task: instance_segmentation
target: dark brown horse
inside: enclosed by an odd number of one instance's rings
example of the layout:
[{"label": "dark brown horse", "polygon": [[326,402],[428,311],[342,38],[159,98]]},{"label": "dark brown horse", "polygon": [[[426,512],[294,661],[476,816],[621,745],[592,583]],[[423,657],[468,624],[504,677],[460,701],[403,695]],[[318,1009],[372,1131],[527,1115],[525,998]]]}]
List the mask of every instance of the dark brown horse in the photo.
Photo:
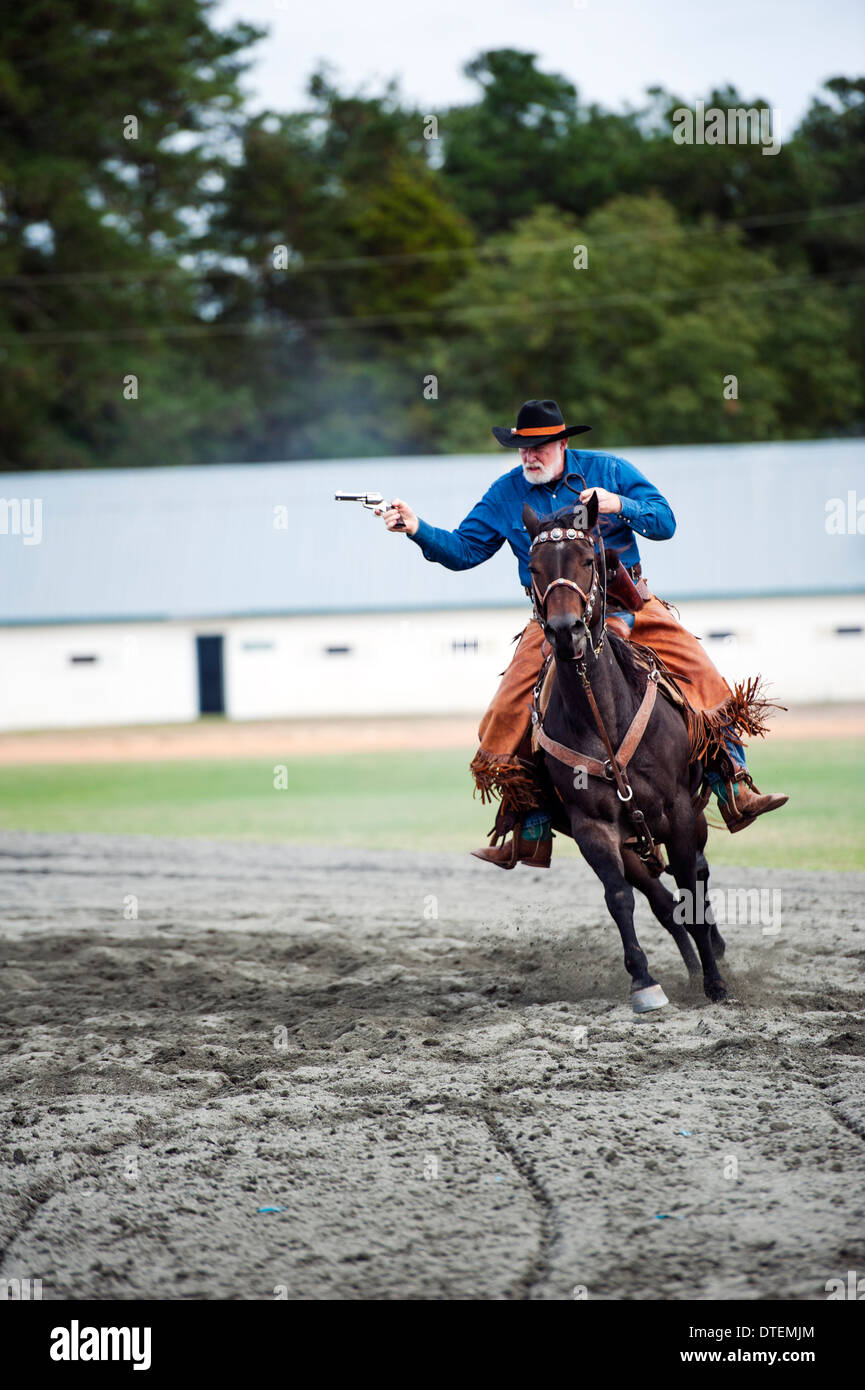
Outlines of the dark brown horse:
[{"label": "dark brown horse", "polygon": [[[705,994],[715,1003],[728,997],[716,960],[725,950],[707,898],[708,866],[703,855],[708,826],[695,795],[702,778],[702,766],[694,763],[689,731],[680,711],[664,697],[655,700],[646,666],[626,642],[605,628],[606,570],[590,534],[597,521],[597,495],[585,507],[569,508],[541,520],[527,504],[522,517],[532,541],[530,561],[537,614],[554,655],[556,678],[540,730],[543,741],[543,761],[560,803],[557,816],[603,884],[606,904],[621,933],[634,1011],[640,1013],[664,1006],[669,1001],[652,974],[634,929],[634,887],[644,894],[658,920],[673,937],[692,977],[701,975]],[[658,878],[662,862],[657,846],[665,846],[671,872],[683,896],[678,902]],[[698,902],[698,878],[703,889]]]}]

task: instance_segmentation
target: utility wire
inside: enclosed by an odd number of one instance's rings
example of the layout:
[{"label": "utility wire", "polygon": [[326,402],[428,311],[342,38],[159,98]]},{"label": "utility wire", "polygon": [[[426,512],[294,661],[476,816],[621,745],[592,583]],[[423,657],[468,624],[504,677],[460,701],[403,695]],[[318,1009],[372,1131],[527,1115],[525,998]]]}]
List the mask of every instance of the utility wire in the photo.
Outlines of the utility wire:
[{"label": "utility wire", "polygon": [[[133,270],[57,272],[0,275],[0,285],[36,285],[147,281],[174,278],[205,281],[220,278],[242,278],[254,271],[294,276],[312,273],[337,272],[368,267],[473,260],[536,253],[571,246],[573,238],[524,244],[516,248],[492,241],[471,247],[305,261],[277,270],[270,262],[251,263],[249,271],[214,268],[186,268],[179,266]],[[774,214],[763,214],[696,227],[678,227],[659,232],[644,229],[619,236],[592,239],[592,246],[598,248],[648,242],[658,242],[722,236],[730,229],[768,228],[807,222],[865,215],[865,202]]]},{"label": "utility wire", "polygon": [[740,295],[769,295],[807,288],[838,290],[865,282],[865,273],[850,276],[840,273],[826,275],[778,277],[763,281],[647,293],[626,292],[612,296],[520,302],[503,305],[477,305],[449,310],[430,310],[366,316],[334,316],[306,319],[288,319],[283,323],[197,324],[122,330],[37,331],[30,333],[0,335],[0,344],[31,342],[51,344],[114,341],[118,342],[226,336],[270,337],[295,333],[299,336],[302,330],[369,329],[415,323],[422,324],[432,321],[447,324],[486,319],[515,317],[524,321],[527,314],[537,317],[541,313],[578,313],[584,310],[605,307],[726,299]]}]

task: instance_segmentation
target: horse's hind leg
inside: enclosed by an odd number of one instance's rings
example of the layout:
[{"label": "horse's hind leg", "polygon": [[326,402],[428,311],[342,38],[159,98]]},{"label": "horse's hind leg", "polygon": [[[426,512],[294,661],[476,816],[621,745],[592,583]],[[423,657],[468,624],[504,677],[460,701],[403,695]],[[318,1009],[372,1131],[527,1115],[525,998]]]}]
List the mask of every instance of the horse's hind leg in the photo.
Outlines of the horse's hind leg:
[{"label": "horse's hind leg", "polygon": [[704,852],[708,837],[708,825],[705,814],[702,810],[695,818],[695,827],[697,847],[697,882],[702,884],[705,920],[708,926],[713,950],[716,959],[722,959],[725,953],[725,942],[718,929],[708,894],[708,887],[710,874],[708,862]]},{"label": "horse's hind leg", "polygon": [[637,855],[625,850],[624,855],[625,871],[630,883],[644,894],[656,918],[672,937],[680,952],[689,974],[693,978],[702,978],[701,965],[685,926],[675,920],[676,899],[657,877],[650,875]]},{"label": "horse's hind leg", "polygon": [[725,954],[725,942],[718,929],[709,897],[708,888],[710,872],[708,863],[702,850],[698,850],[696,875],[698,886],[701,882],[703,886],[702,893],[704,919],[709,929],[709,933],[713,951],[716,960],[722,959]]},{"label": "horse's hind leg", "polygon": [[713,950],[709,923],[706,919],[705,903],[697,891],[697,828],[689,807],[689,814],[681,819],[675,834],[669,838],[667,846],[671,869],[678,887],[685,895],[685,923],[696,944],[703,970],[704,992],[712,1002],[723,1002],[727,997],[726,987],[718,969]]},{"label": "horse's hind leg", "polygon": [[642,1013],[663,1007],[668,1001],[664,991],[649,971],[647,959],[639,944],[634,927],[634,892],[625,875],[620,846],[612,828],[595,824],[588,830],[582,825],[574,831],[574,837],[583,856],[603,883],[606,904],[619,929],[624,949],[624,963],[631,977],[631,992],[632,1008],[635,1013]]}]

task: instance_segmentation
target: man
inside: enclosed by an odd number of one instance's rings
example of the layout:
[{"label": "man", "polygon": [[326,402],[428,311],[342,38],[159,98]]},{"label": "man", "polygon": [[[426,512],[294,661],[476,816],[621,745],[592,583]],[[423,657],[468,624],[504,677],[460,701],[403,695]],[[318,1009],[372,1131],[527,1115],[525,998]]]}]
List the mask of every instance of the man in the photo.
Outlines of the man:
[{"label": "man", "polygon": [[[615,610],[607,616],[610,630],[652,648],[674,676],[685,676],[688,700],[698,710],[713,709],[729,696],[731,690],[695,636],[683,629],[666,604],[650,593],[643,580],[636,536],[654,540],[670,539],[677,524],[667,500],[626,460],[608,454],[568,449],[567,440],[592,428],[584,425],[567,428],[555,400],[528,400],[519,411],[515,427],[493,427],[498,443],[520,451],[521,464],[497,479],[455,531],[438,530],[419,518],[408,504],[396,498],[383,516],[388,530],[408,535],[428,559],[453,570],[469,569],[492,557],[506,540],[517,559],[521,582],[530,596],[532,579],[528,568],[530,539],[521,519],[525,501],[541,516],[577,500],[565,486],[566,475],[577,473],[585,483],[578,500],[584,504],[597,492],[600,525],[606,549],[616,551],[646,601],[638,614]],[[513,826],[513,841],[473,852],[476,856],[507,869],[520,862],[549,867],[552,837],[550,817],[532,770],[529,704],[542,664],[543,631],[534,611],[479,728],[480,748],[471,766],[479,790],[502,797],[496,839]],[[761,795],[748,774],[741,740],[728,732],[724,740],[730,762],[708,769],[707,776],[731,834],[750,826],[758,816],[781,807],[788,799],[784,794]]]}]

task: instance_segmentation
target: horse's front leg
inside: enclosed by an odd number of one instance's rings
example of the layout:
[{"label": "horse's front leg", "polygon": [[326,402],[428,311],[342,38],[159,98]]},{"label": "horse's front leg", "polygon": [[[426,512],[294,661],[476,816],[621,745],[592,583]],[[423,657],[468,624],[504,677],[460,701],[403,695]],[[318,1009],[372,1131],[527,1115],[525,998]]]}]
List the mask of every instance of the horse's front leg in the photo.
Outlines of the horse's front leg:
[{"label": "horse's front leg", "polygon": [[686,928],[677,922],[675,914],[676,900],[673,895],[659,880],[651,875],[636,853],[626,850],[624,854],[625,869],[630,883],[644,894],[656,918],[669,933],[677,945],[690,977],[702,980],[702,968]]},{"label": "horse's front leg", "polygon": [[581,817],[572,820],[572,833],[581,853],[603,883],[606,905],[619,929],[624,949],[624,963],[631,977],[631,1000],[634,1013],[642,1013],[663,1007],[669,1002],[662,988],[650,973],[647,959],[638,941],[634,926],[634,891],[625,876],[621,848],[618,835],[611,826],[596,822],[586,823]]}]

